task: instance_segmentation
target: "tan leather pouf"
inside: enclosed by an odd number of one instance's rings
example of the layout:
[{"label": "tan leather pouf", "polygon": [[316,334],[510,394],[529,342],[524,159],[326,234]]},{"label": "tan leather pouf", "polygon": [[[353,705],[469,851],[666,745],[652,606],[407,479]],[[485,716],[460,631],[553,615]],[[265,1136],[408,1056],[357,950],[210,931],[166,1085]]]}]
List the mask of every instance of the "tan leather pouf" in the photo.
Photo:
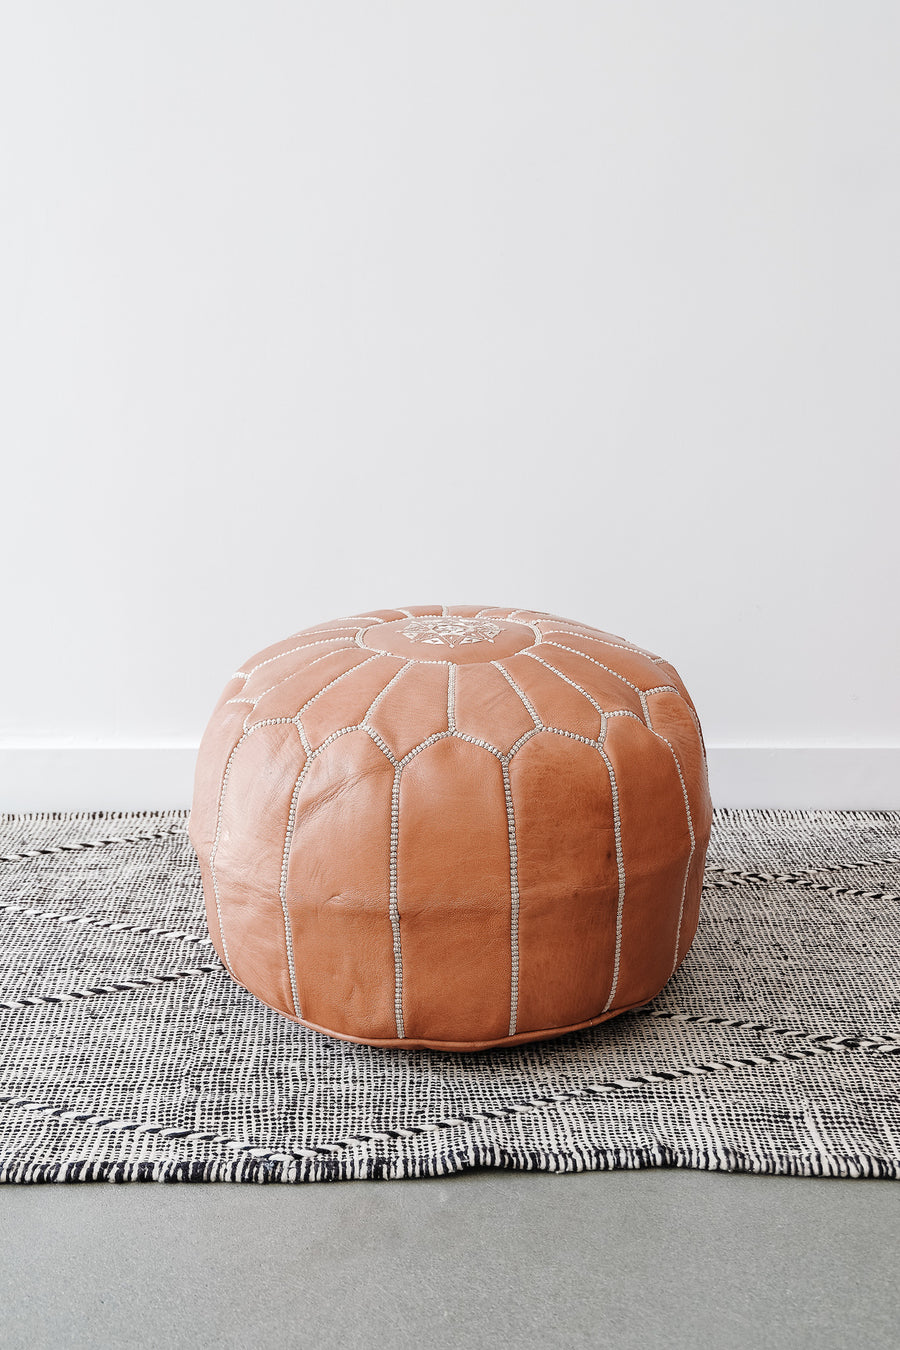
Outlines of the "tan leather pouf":
[{"label": "tan leather pouf", "polygon": [[416,606],[357,615],[318,625],[268,648],[244,664],[221,695],[200,747],[189,833],[200,862],[212,942],[233,977],[272,1009],[330,1035],[380,1046],[468,1050],[550,1037],[595,1024],[653,998],[673,974],[695,937],[711,814],[704,747],[696,712],[676,671],[659,657],[587,625],[532,611],[472,606]]}]

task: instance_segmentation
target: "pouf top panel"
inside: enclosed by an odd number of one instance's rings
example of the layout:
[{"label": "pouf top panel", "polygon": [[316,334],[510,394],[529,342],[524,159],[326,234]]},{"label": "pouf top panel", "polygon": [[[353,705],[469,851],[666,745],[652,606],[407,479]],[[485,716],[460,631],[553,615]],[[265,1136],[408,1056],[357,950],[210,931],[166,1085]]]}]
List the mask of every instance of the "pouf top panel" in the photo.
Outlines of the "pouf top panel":
[{"label": "pouf top panel", "polygon": [[376,1045],[474,1049],[555,1035],[603,1020],[654,996],[685,957],[696,928],[711,815],[705,753],[697,712],[677,671],[661,657],[615,634],[543,612],[498,606],[426,605],[370,611],[312,625],[244,661],[220,695],[199,751],[189,832],[200,860],[211,937],[232,976],[276,1011],[329,1034]]},{"label": "pouf top panel", "polygon": [[392,654],[417,662],[427,661],[448,664],[468,664],[492,662],[538,645],[543,637],[536,626],[486,616],[473,617],[440,613],[391,621],[365,628],[359,635],[358,641],[361,648]]}]

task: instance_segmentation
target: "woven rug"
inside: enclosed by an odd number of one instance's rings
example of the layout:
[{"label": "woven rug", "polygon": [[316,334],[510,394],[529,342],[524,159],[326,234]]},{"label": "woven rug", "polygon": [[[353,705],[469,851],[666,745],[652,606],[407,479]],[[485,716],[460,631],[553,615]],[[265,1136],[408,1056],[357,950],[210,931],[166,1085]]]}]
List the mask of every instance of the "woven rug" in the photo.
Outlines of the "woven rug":
[{"label": "woven rug", "polygon": [[716,813],[699,934],[683,967],[653,1004],[594,1029],[542,1043],[477,1054],[377,1050],[331,1040],[280,1018],[230,981],[206,937],[198,870],[185,832],[186,812],[0,816],[0,1180],[13,1182],[88,1181],[302,1181],[431,1176],[481,1166],[565,1171],[666,1166],[782,1174],[898,1178],[900,1168],[900,814],[721,810]]}]

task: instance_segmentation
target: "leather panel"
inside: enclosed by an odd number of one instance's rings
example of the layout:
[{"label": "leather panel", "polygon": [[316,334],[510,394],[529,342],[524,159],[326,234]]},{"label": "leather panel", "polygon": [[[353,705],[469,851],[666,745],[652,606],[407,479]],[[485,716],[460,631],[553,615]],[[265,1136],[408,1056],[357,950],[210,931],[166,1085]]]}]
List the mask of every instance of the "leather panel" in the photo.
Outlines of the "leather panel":
[{"label": "leather panel", "polygon": [[188,826],[189,837],[200,859],[207,855],[215,837],[219,793],[228,757],[241,736],[248,705],[229,703],[229,699],[240,693],[243,683],[242,679],[231,679],[222,692],[215,710],[202,738],[195,766],[192,805]]},{"label": "leather panel", "polygon": [[396,658],[365,653],[358,649],[362,662],[343,678],[320,694],[304,710],[300,719],[312,750],[321,745],[334,730],[361,723],[369,708],[385,687],[401,668]]},{"label": "leather panel", "polygon": [[219,842],[212,861],[218,888],[224,945],[232,972],[248,989],[265,988],[270,1002],[282,1012],[294,1014],[288,969],[286,930],[279,895],[284,843],[294,784],[305,758],[295,726],[280,724],[261,728],[247,734],[234,752],[222,800]]},{"label": "leather panel", "polygon": [[291,675],[284,677],[264,694],[253,710],[247,726],[273,718],[294,718],[307,703],[332,682],[358,667],[366,660],[366,655],[356,645],[342,649],[321,651],[310,665]]},{"label": "leather panel", "polygon": [[298,794],[296,820],[289,859],[286,895],[291,920],[300,1007],[303,1018],[337,1031],[375,1039],[395,1036],[393,938],[389,911],[391,806],[394,770],[366,733],[357,730],[335,740],[310,762]]},{"label": "leather panel", "polygon": [[448,610],[449,616],[466,617],[470,617],[474,618],[478,616],[482,613],[483,607],[475,605],[449,605]]},{"label": "leather panel", "polygon": [[652,725],[671,742],[680,762],[686,784],[696,842],[696,848],[690,871],[681,934],[679,961],[683,959],[694,937],[698,923],[705,859],[712,821],[712,804],[709,791],[705,756],[699,727],[680,696],[674,693],[660,693],[647,696]]},{"label": "leather panel", "polygon": [[553,666],[553,653],[539,646],[534,653],[541,656],[540,662],[525,654],[502,663],[518,687],[528,699],[543,725],[560,728],[590,739],[597,739],[601,725],[601,715],[586,696],[567,683],[546,666]]},{"label": "leather panel", "polygon": [[500,671],[492,664],[459,666],[456,675],[455,698],[455,720],[457,728],[461,733],[484,740],[503,752],[508,752],[519,738],[533,727],[533,719],[520,699],[512,695],[511,687]]},{"label": "leather panel", "polygon": [[509,1031],[511,967],[510,908],[510,861],[505,800],[501,764],[488,750],[450,738],[436,743],[413,758],[403,770],[400,782],[398,854],[398,906],[403,968],[403,1011],[406,1036],[458,1041],[505,1036]]},{"label": "leather panel", "polygon": [[[646,726],[630,718],[611,719],[604,747],[613,767],[618,791],[621,843],[625,881],[618,977],[612,1007],[630,1006],[648,1000],[668,981],[675,967],[680,907],[691,846],[684,796],[673,756],[667,746],[649,732]],[[642,765],[639,777],[630,770],[634,763]]]},{"label": "leather panel", "polygon": [[[591,691],[594,698],[606,712],[621,709],[630,711],[643,720],[643,709],[639,691],[635,689],[630,681],[630,677],[623,679],[619,673],[603,668],[609,664],[604,659],[601,648],[589,651],[586,644],[578,645],[580,639],[565,639],[570,645],[569,650],[545,643],[546,660],[570,679]],[[616,661],[621,670],[623,663]]]},{"label": "leather panel", "polygon": [[255,656],[242,668],[248,675],[242,696],[253,702],[281,682],[304,671],[312,662],[333,652],[352,649],[356,644],[352,633],[336,631],[332,634],[319,632],[312,633],[307,637],[301,634],[294,637],[281,653],[263,660]]},{"label": "leather panel", "polygon": [[690,708],[696,713],[693,702],[678,672],[667,662],[661,661],[658,665],[658,669],[663,677],[658,683],[670,684],[674,685]]},{"label": "leather panel", "polygon": [[330,636],[339,637],[345,634],[352,638],[357,625],[330,621],[326,623],[316,624],[311,630],[294,633],[278,642],[269,645],[248,658],[239,666],[245,677],[258,665],[267,665],[279,657],[284,656],[301,646]]},{"label": "leather panel", "polygon": [[619,888],[612,797],[608,772],[597,749],[544,731],[530,740],[513,759],[509,769],[518,847],[519,922],[518,926],[519,984],[517,1029],[522,1032],[579,1022],[600,1015],[610,987],[615,950],[616,919]]},{"label": "leather panel", "polygon": [[[394,756],[399,759],[434,733],[448,730],[448,666],[441,664],[425,664],[408,668],[387,691],[369,718],[369,724],[383,739]],[[399,672],[402,667],[397,657],[394,668]]]}]

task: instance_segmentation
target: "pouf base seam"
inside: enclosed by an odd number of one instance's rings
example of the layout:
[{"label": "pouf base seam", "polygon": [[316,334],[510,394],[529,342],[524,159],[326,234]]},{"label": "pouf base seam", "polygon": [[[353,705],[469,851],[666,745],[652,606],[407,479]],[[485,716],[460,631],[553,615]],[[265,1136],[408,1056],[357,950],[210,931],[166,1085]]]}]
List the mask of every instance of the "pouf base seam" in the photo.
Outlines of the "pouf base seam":
[{"label": "pouf base seam", "polygon": [[593,1017],[562,1026],[520,1032],[514,1035],[475,1041],[438,1040],[433,1038],[365,1038],[334,1030],[289,1013],[252,994],[274,1012],[301,1026],[334,1039],[356,1044],[386,1049],[431,1049],[451,1053],[475,1052],[561,1037],[569,1033],[585,1030],[646,1005],[651,1000],[643,998],[626,1006],[603,1012]]}]

